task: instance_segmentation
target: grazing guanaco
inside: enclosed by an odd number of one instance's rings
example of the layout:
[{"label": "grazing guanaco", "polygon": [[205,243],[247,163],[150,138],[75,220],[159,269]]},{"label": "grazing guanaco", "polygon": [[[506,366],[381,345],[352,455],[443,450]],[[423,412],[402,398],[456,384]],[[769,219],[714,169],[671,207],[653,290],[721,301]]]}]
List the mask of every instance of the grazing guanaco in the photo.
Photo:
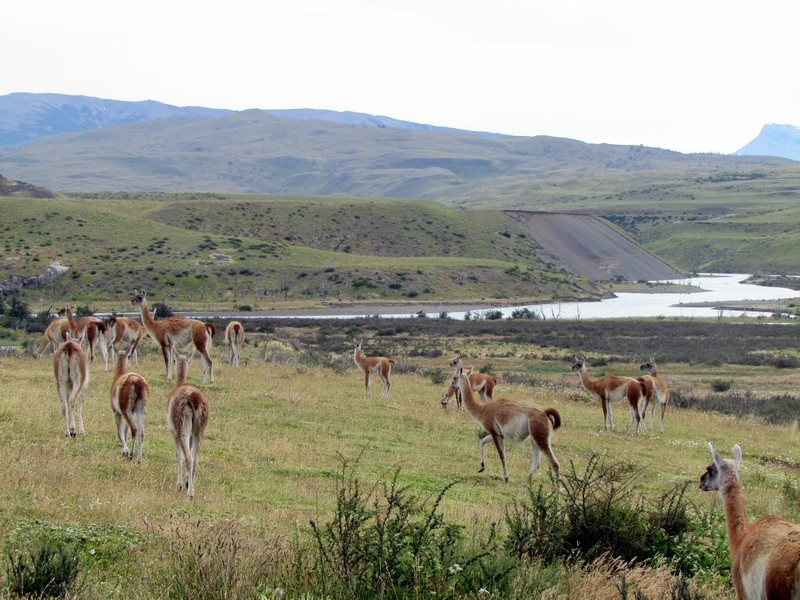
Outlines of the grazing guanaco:
[{"label": "grazing guanaco", "polygon": [[648,375],[644,375],[638,378],[645,385],[645,392],[644,405],[641,413],[643,422],[646,420],[648,405],[650,408],[650,424],[649,429],[653,430],[653,423],[656,406],[656,400],[660,408],[660,432],[664,434],[664,422],[665,410],[668,403],[670,394],[667,382],[658,375],[656,361],[651,357],[648,361],[640,365],[640,370],[644,370],[648,371]]},{"label": "grazing guanaco", "polygon": [[[467,374],[473,390],[481,396],[481,401],[485,402],[493,399],[493,390],[496,385],[497,381],[493,376],[485,374],[472,372],[468,370]],[[462,410],[462,400],[460,391],[451,383],[442,395],[440,402],[442,406],[446,409],[452,397],[455,396],[458,410]]]},{"label": "grazing guanaco", "polygon": [[[465,371],[472,386],[473,391],[478,393],[481,397],[481,401],[493,400],[493,392],[497,382],[497,378],[489,374],[474,372],[471,368]],[[462,399],[459,390],[454,385],[451,377],[451,382],[449,386],[442,396],[441,401],[442,406],[446,409],[452,397],[455,396],[458,409],[461,410],[462,406]],[[458,357],[451,362],[451,366],[457,367],[462,364]]]},{"label": "grazing guanaco", "polygon": [[[177,468],[176,487],[181,490],[185,485],[189,499],[194,497],[196,473],[199,459],[201,442],[207,425],[209,412],[207,400],[201,391],[195,387],[186,383],[189,362],[187,357],[178,355],[176,385],[168,399],[166,417],[167,426],[171,433],[176,450]],[[185,464],[185,479],[182,473]]]},{"label": "grazing guanaco", "polygon": [[51,348],[54,354],[60,345],[67,340],[67,335],[70,330],[69,323],[67,319],[63,317],[59,317],[52,320],[48,325],[44,333],[41,341],[33,351],[34,358],[39,358],[47,348]]},{"label": "grazing guanaco", "polygon": [[738,474],[742,453],[740,445],[733,445],[732,459],[723,459],[709,441],[708,445],[713,460],[700,479],[699,488],[704,491],[719,491],[724,510],[732,565],[732,580],[739,600],[800,599],[800,526],[772,515],[763,516],[751,524],[746,513],[744,494]]},{"label": "grazing guanaco", "polygon": [[354,350],[354,361],[363,373],[365,378],[365,393],[367,397],[371,398],[371,375],[375,374],[379,375],[382,381],[382,386],[381,397],[389,398],[390,393],[391,383],[390,379],[392,367],[395,362],[393,359],[381,356],[364,356],[362,349],[363,341],[357,340],[353,338]]},{"label": "grazing guanaco", "polygon": [[488,433],[480,440],[480,464],[479,473],[485,470],[485,445],[493,441],[502,463],[505,484],[509,480],[504,440],[519,443],[530,437],[532,446],[531,468],[528,479],[533,476],[540,464],[540,452],[544,453],[551,465],[557,481],[560,486],[560,466],[553,453],[551,446],[551,434],[561,426],[560,413],[554,408],[543,408],[537,405],[510,399],[502,398],[479,404],[475,399],[473,389],[462,366],[458,366],[452,381],[459,389],[468,412],[477,420]]},{"label": "grazing guanaco", "polygon": [[594,380],[588,375],[585,357],[579,358],[575,355],[572,365],[572,371],[578,370],[583,387],[600,400],[604,415],[604,428],[614,428],[613,417],[610,402],[626,399],[629,405],[630,413],[630,418],[627,430],[628,432],[635,423],[635,430],[638,434],[641,421],[641,416],[639,411],[640,403],[645,395],[644,383],[631,377],[608,375]]},{"label": "grazing guanaco", "polygon": [[210,381],[214,384],[213,362],[209,352],[215,332],[215,327],[213,323],[205,323],[198,320],[179,317],[171,317],[155,320],[149,309],[146,297],[146,293],[143,289],[141,292],[136,291],[130,303],[139,306],[143,324],[151,338],[160,345],[166,369],[167,380],[172,379],[172,367],[178,352],[189,344],[193,344],[195,349],[200,352],[203,362],[203,383],[205,383],[207,375],[210,374]]},{"label": "grazing guanaco", "polygon": [[242,347],[244,342],[245,332],[241,322],[235,320],[229,322],[225,329],[225,339],[229,349],[230,355],[230,365],[238,367],[240,364],[240,356]]},{"label": "grazing guanaco", "polygon": [[108,371],[108,353],[105,336],[107,328],[105,322],[98,318],[90,315],[81,317],[76,320],[70,306],[67,306],[59,313],[64,315],[68,320],[71,333],[73,339],[77,340],[82,344],[86,341],[90,363],[93,363],[95,356],[95,345],[99,346],[101,353],[104,358],[104,370]]},{"label": "grazing guanaco", "polygon": [[[74,438],[78,434],[85,434],[83,419],[83,397],[89,382],[89,372],[85,354],[77,341],[71,339],[67,332],[67,340],[61,344],[56,351],[54,358],[54,372],[63,415],[65,422],[65,436]],[[75,421],[77,415],[78,423],[77,432]]]}]

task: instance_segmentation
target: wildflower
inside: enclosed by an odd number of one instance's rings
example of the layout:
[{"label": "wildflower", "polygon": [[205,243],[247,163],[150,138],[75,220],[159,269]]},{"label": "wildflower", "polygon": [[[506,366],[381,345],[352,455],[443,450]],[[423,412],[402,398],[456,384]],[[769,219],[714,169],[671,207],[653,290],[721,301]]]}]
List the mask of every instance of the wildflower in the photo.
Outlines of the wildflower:
[{"label": "wildflower", "polygon": [[451,574],[455,574],[460,572],[464,569],[457,563],[454,564],[448,568],[448,572]]}]

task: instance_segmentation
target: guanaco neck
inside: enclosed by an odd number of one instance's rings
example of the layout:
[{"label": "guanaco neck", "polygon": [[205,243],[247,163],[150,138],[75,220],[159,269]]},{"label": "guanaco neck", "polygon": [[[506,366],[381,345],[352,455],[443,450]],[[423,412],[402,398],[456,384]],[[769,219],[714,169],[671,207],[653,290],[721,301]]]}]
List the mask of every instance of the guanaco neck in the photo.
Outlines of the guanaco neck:
[{"label": "guanaco neck", "polygon": [[78,324],[73,314],[71,307],[66,307],[65,313],[70,327],[73,331],[77,330]]},{"label": "guanaco neck", "polygon": [[147,302],[145,298],[142,298],[142,300],[139,304],[142,321],[144,323],[148,330],[153,330],[156,322],[149,310]]},{"label": "guanaco neck", "polygon": [[746,512],[745,502],[741,483],[737,475],[728,474],[720,487],[720,494],[724,509],[726,520],[726,524],[731,552],[733,554],[740,544],[742,538],[748,526],[748,518]]},{"label": "guanaco neck", "polygon": [[582,363],[579,369],[579,376],[582,384],[588,391],[593,391],[594,380],[589,377],[585,363]]},{"label": "guanaco neck", "polygon": [[176,381],[176,387],[183,385],[186,383],[188,368],[188,360],[182,358],[178,360],[178,363]]},{"label": "guanaco neck", "polygon": [[456,377],[456,385],[461,393],[462,400],[468,411],[474,417],[479,420],[483,413],[487,405],[481,404],[476,401],[470,382],[466,374],[463,372]]},{"label": "guanaco neck", "polygon": [[127,367],[127,356],[125,353],[121,353],[118,358],[116,370],[114,376],[114,381],[120,377],[126,373]]},{"label": "guanaco neck", "polygon": [[362,367],[368,366],[367,357],[363,353],[360,347],[356,346],[354,349],[354,359],[357,364]]}]

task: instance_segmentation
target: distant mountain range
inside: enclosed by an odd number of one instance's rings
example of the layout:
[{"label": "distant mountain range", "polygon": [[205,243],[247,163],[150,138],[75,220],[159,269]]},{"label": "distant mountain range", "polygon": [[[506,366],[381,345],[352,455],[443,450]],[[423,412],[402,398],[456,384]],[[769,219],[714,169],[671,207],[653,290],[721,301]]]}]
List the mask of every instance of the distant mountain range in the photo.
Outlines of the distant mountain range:
[{"label": "distant mountain range", "polygon": [[[9,148],[61,133],[86,131],[114,125],[131,124],[152,119],[161,119],[173,116],[202,117],[227,115],[237,111],[197,107],[178,107],[151,100],[132,102],[59,94],[13,93],[0,97],[0,148]],[[415,123],[386,117],[347,111],[343,112],[311,109],[277,109],[263,112],[276,116],[300,120],[319,120],[348,125],[362,125],[420,131],[461,131],[456,129]],[[479,135],[492,136],[497,134],[474,132]]]},{"label": "distant mountain range", "polygon": [[[0,175],[63,192],[156,191],[369,196],[433,199],[460,206],[522,208],[546,201],[568,211],[570,202],[606,192],[608,183],[626,180],[617,193],[624,194],[676,185],[676,173],[698,172],[695,177],[708,179],[708,171],[749,171],[795,164],[780,157],[750,156],[744,147],[736,156],[713,154],[687,154],[640,146],[590,144],[565,138],[511,136],[438,127],[359,113],[305,109],[236,111],[198,107],[177,107],[153,101],[127,102],[69,95],[16,93],[0,97]],[[740,178],[744,175],[723,174],[713,177]]]},{"label": "distant mountain range", "polygon": [[790,125],[769,124],[764,126],[758,136],[734,154],[741,156],[750,155],[783,157],[800,162],[800,128]]}]

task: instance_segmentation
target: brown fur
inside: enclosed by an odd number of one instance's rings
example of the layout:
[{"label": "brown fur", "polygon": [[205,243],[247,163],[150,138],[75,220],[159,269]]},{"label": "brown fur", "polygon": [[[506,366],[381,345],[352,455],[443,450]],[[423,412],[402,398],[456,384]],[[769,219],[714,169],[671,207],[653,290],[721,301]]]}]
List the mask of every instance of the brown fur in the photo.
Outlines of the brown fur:
[{"label": "brown fur", "polygon": [[551,465],[558,482],[560,477],[560,466],[552,451],[551,444],[551,433],[561,425],[560,415],[555,408],[543,408],[539,406],[505,398],[494,400],[481,404],[476,401],[471,384],[460,365],[456,370],[453,382],[459,389],[468,412],[479,422],[488,433],[480,442],[481,459],[479,473],[485,469],[484,447],[489,441],[493,441],[503,466],[504,480],[507,484],[509,480],[504,443],[505,439],[518,443],[530,437],[532,448],[531,470],[528,476],[529,480],[539,466],[540,452],[544,453]]},{"label": "brown fur", "polygon": [[70,330],[69,321],[63,317],[58,317],[51,321],[43,334],[42,339],[33,352],[34,358],[39,358],[47,348],[51,348],[55,354],[60,344],[67,341],[67,334]]},{"label": "brown fur", "polygon": [[85,316],[76,320],[70,306],[67,306],[59,313],[64,315],[68,319],[71,334],[73,339],[77,340],[82,344],[86,342],[90,363],[93,363],[95,356],[95,345],[99,345],[102,354],[104,358],[104,370],[108,371],[108,355],[105,340],[105,335],[107,328],[105,322],[98,318],[93,316]]},{"label": "brown fur", "polygon": [[[199,460],[200,448],[205,429],[208,421],[208,404],[202,392],[197,388],[186,383],[186,379],[188,368],[188,359],[182,356],[178,358],[176,386],[168,398],[166,421],[172,436],[176,451],[177,467],[176,487],[181,490],[185,485],[189,499],[194,498],[196,472]],[[185,479],[181,473],[185,464]]]},{"label": "brown fur", "polygon": [[738,444],[733,447],[733,459],[723,459],[710,442],[709,445],[713,460],[700,479],[699,488],[704,491],[718,490],[723,501],[732,565],[732,578],[739,600],[754,600],[758,599],[781,600],[800,600],[800,527],[773,515],[767,515],[750,524],[746,513],[744,496],[738,473],[741,457],[741,449]]},{"label": "brown fur", "polygon": [[371,374],[378,374],[382,381],[382,386],[381,397],[389,398],[391,385],[391,379],[390,381],[392,367],[395,362],[393,359],[379,356],[365,356],[362,351],[363,341],[354,339],[354,361],[363,373],[365,378],[365,395],[371,398]]},{"label": "brown fur", "polygon": [[203,384],[206,380],[206,376],[210,373],[210,382],[214,382],[213,362],[209,352],[216,329],[213,323],[206,323],[193,319],[178,317],[171,317],[155,320],[148,307],[145,290],[136,292],[130,303],[139,306],[143,324],[151,338],[160,345],[166,368],[167,379],[172,379],[172,367],[180,350],[188,345],[193,344],[195,349],[200,352],[203,362]]},{"label": "brown fur", "polygon": [[[118,437],[122,445],[122,454],[124,458],[131,459],[137,452],[137,462],[141,463],[143,447],[145,414],[150,392],[149,384],[146,379],[135,373],[127,372],[128,355],[124,353],[119,355],[113,382],[111,388],[111,406],[115,416]],[[128,430],[131,434],[131,446],[128,450],[127,440]]]},{"label": "brown fur", "polygon": [[640,403],[643,399],[646,392],[643,382],[630,377],[610,375],[595,379],[590,378],[586,369],[586,357],[580,358],[576,356],[573,360],[572,370],[578,370],[583,387],[588,391],[600,399],[604,415],[604,430],[609,426],[613,430],[614,424],[610,402],[626,399],[629,405],[630,413],[630,418],[627,430],[629,432],[635,421],[636,426],[635,430],[638,434],[641,421],[641,416],[639,410]]},{"label": "brown fur", "polygon": [[[482,373],[478,373],[468,370],[467,373],[473,391],[480,394],[482,403],[488,400],[493,400],[493,393],[494,389],[497,384],[497,380],[494,376]],[[462,406],[462,398],[460,392],[451,380],[451,384],[443,394],[441,401],[442,406],[446,408],[451,398],[455,396],[458,409],[461,410]]]},{"label": "brown fur", "polygon": [[107,335],[111,337],[110,345],[112,357],[116,362],[123,342],[131,343],[126,353],[129,357],[133,357],[138,368],[138,345],[147,332],[144,326],[137,320],[129,317],[121,316],[111,316],[107,322]]},{"label": "brown fur", "polygon": [[244,341],[245,333],[242,324],[238,321],[235,320],[228,323],[225,330],[225,339],[229,349],[230,355],[230,365],[239,367],[240,363],[240,357],[241,351]]},{"label": "brown fur", "polygon": [[[82,411],[83,407],[83,397],[89,382],[89,374],[87,361],[79,343],[70,339],[67,333],[68,340],[59,346],[54,357],[54,372],[59,396],[65,421],[65,436],[74,437],[78,434],[85,434]],[[76,432],[75,419],[77,415],[78,428]]]},{"label": "brown fur", "polygon": [[652,430],[655,410],[657,401],[660,407],[660,432],[664,433],[664,422],[665,410],[669,400],[669,388],[667,382],[658,375],[657,368],[655,360],[651,357],[648,361],[640,365],[640,370],[644,370],[648,371],[648,375],[643,375],[637,379],[644,385],[645,391],[644,406],[641,412],[643,422],[646,418],[648,405],[650,407],[650,424],[649,429]]}]

